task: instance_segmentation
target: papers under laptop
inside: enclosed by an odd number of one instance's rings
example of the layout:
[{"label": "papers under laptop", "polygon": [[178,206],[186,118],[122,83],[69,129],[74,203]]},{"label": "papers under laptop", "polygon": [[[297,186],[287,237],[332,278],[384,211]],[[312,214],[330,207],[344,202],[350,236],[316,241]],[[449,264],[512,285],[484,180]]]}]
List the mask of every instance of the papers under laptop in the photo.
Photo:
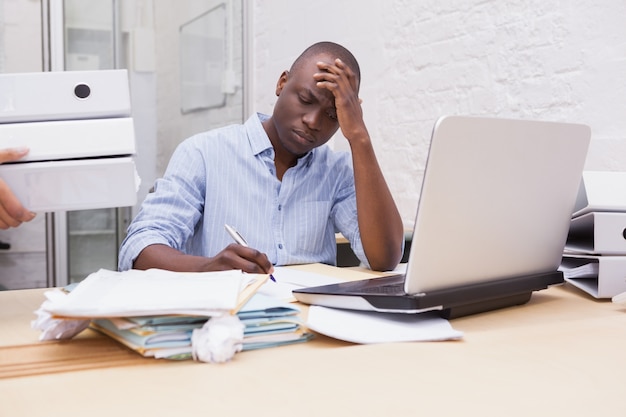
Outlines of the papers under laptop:
[{"label": "papers under laptop", "polygon": [[558,272],[590,140],[590,128],[579,124],[475,117],[448,116],[438,120],[433,130],[415,223],[406,274],[293,290],[294,296],[303,303],[346,309],[386,312],[412,313],[439,310],[442,317],[451,318],[526,303],[534,292],[563,282],[562,272]]}]

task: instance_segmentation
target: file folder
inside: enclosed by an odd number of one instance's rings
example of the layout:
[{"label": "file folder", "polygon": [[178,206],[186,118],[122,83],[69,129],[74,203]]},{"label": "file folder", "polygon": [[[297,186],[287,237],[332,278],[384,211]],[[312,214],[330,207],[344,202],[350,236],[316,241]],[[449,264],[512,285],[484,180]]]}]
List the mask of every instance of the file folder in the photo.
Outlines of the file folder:
[{"label": "file folder", "polygon": [[101,118],[128,117],[132,114],[127,69],[114,70],[40,72],[8,74],[0,74],[0,123]]},{"label": "file folder", "polygon": [[572,219],[568,236],[565,247],[565,252],[611,255],[626,255],[626,212],[591,212]]},{"label": "file folder", "polygon": [[626,256],[576,255],[568,254],[563,257],[560,269],[563,273],[565,280],[580,289],[586,292],[596,298],[610,298],[621,293],[626,292]]},{"label": "file folder", "polygon": [[[191,359],[191,338],[193,330],[201,328],[209,317],[204,317],[163,315],[150,317],[127,317],[120,319],[99,319],[92,321],[91,327],[105,334],[144,356],[150,357],[176,359]],[[298,316],[300,309],[292,304],[256,293],[236,314],[244,325],[243,351],[280,346],[309,341],[314,335],[304,329]]]},{"label": "file folder", "polygon": [[135,205],[137,198],[137,190],[139,186],[139,179],[136,173],[134,161],[131,157],[93,160],[87,159],[79,160],[51,161],[0,165],[0,176],[8,185],[23,205],[30,210],[37,212],[46,212],[113,207],[125,207]]},{"label": "file folder", "polygon": [[59,160],[81,158],[93,158],[120,155],[124,156],[136,154],[133,119],[129,117],[117,118],[21,123],[0,124],[0,141],[2,148],[26,146],[31,151],[19,162]]},{"label": "file folder", "polygon": [[626,172],[606,171],[584,171],[583,174],[572,217],[576,217],[591,212],[605,211],[614,212],[626,212]]}]

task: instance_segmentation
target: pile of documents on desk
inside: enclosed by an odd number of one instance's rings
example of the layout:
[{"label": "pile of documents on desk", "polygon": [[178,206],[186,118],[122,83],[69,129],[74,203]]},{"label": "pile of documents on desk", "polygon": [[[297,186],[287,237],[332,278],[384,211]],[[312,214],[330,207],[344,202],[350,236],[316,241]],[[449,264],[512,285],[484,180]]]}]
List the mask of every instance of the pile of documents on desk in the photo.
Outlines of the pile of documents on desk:
[{"label": "pile of documents on desk", "polygon": [[584,171],[583,177],[575,209],[571,220],[569,232],[560,269],[563,273],[566,281],[597,298],[611,298],[626,291],[626,281],[623,277],[626,269],[626,172]]},{"label": "pile of documents on desk", "polygon": [[[89,325],[120,342],[144,356],[159,358],[180,359],[197,358],[199,340],[213,348],[217,339],[222,338],[233,346],[234,352],[225,358],[229,359],[236,351],[257,349],[307,341],[312,335],[304,331],[299,320],[299,310],[294,305],[257,293],[258,288],[267,281],[268,275],[245,274],[240,271],[227,271],[200,273],[182,273],[159,270],[117,272],[101,270],[89,276],[67,294],[57,290],[46,293],[48,300],[42,304],[33,327],[42,330],[42,340],[70,338]],[[199,336],[212,326],[216,329],[209,338]]]},{"label": "pile of documents on desk", "polygon": [[[195,329],[200,329],[207,321],[207,317],[195,316],[170,316],[161,316],[97,319],[92,322],[92,327],[106,334],[145,356],[173,359],[187,359],[192,357],[192,334]],[[256,293],[236,315],[244,326],[243,351],[277,346],[310,340],[313,334],[304,332],[298,317],[300,310],[293,305],[276,300]]]}]

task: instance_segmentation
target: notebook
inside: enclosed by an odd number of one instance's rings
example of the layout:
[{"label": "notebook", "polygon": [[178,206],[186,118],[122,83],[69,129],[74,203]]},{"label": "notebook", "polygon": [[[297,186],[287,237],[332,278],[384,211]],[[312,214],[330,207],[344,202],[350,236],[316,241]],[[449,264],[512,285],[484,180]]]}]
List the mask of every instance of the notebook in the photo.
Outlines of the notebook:
[{"label": "notebook", "polygon": [[590,141],[590,127],[581,124],[466,116],[444,116],[436,122],[433,130],[407,264],[406,274],[293,290],[295,298],[304,303],[339,308],[406,313],[439,310],[442,316],[450,318],[526,303],[534,292],[564,281],[562,273],[558,271]]}]

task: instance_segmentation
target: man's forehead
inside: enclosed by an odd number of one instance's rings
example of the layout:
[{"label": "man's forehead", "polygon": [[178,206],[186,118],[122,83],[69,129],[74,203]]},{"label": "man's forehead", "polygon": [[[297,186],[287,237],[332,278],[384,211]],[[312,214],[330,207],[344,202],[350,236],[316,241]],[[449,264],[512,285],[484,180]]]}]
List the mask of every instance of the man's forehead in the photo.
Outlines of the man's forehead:
[{"label": "man's forehead", "polygon": [[309,62],[316,66],[318,62],[323,62],[329,64],[334,64],[336,57],[335,57],[328,53],[317,53],[319,54],[314,54],[310,56]]},{"label": "man's forehead", "polygon": [[[320,72],[329,72],[326,70],[322,70],[318,68],[317,63],[319,62],[323,62],[330,65],[334,65],[337,58],[339,58],[332,54],[327,52],[318,52],[303,57],[291,70],[296,72],[306,72],[311,73],[309,75]],[[358,76],[356,80],[357,88],[360,83]],[[343,62],[346,66],[350,67],[348,63]]]},{"label": "man's forehead", "polygon": [[329,64],[334,64],[334,59],[328,54],[313,54],[306,57],[299,62],[291,71],[301,72],[300,71],[313,73],[322,71],[317,67],[317,62],[323,62]]},{"label": "man's forehead", "polygon": [[309,94],[315,98],[321,105],[331,107],[335,107],[335,98],[331,91],[325,88],[315,85],[311,88],[305,87],[305,93]]},{"label": "man's forehead", "polygon": [[320,101],[325,100],[330,101],[330,103],[334,105],[334,96],[331,91],[325,88],[318,87],[317,82],[313,77],[315,73],[324,72],[317,67],[317,60],[313,60],[310,64],[304,65],[291,72],[291,76],[294,82],[298,84],[300,89],[313,96]]},{"label": "man's forehead", "polygon": [[301,94],[305,94],[309,96],[325,107],[335,108],[335,98],[332,92],[325,88],[317,86],[317,81],[313,78],[314,74],[327,71],[318,69],[317,62],[324,62],[332,64],[334,60],[329,53],[320,53],[310,55],[300,62],[290,73],[290,77]]}]

